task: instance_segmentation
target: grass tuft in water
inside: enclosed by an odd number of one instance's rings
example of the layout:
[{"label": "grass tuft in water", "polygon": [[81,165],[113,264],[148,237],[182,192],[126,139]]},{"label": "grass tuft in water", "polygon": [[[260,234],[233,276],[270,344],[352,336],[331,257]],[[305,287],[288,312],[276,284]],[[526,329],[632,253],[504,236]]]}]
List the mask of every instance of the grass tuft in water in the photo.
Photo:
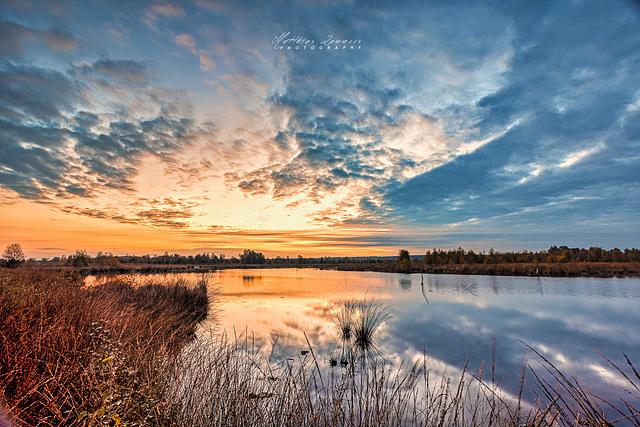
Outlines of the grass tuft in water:
[{"label": "grass tuft in water", "polygon": [[374,363],[383,357],[377,342],[377,336],[384,324],[391,316],[384,304],[365,299],[363,300],[355,300],[341,301],[331,307],[331,314],[341,349],[340,359],[343,365],[348,361],[361,360],[366,366],[367,362]]}]

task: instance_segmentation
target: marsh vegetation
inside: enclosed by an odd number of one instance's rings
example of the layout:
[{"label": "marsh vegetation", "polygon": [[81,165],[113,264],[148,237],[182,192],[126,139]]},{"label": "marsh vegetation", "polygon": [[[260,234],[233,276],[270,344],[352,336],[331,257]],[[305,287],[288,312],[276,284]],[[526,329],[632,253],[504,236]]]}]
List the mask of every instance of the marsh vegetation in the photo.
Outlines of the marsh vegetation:
[{"label": "marsh vegetation", "polygon": [[[390,317],[387,307],[370,299],[337,301],[331,308],[337,346],[336,363],[320,359],[315,344],[305,336],[308,348],[284,358],[262,353],[248,333],[230,337],[218,331],[197,330],[199,324],[211,313],[216,300],[204,275],[197,281],[168,276],[162,280],[125,276],[87,286],[75,273],[22,269],[0,269],[0,398],[10,420],[17,425],[149,425],[182,426],[236,425],[247,426],[367,426],[382,425],[459,426],[640,425],[640,376],[628,357],[620,364],[602,358],[621,379],[618,400],[607,400],[591,393],[587,384],[563,374],[547,357],[532,347],[522,365],[520,393],[513,395],[505,393],[494,373],[494,364],[471,369],[468,364],[455,375],[434,369],[428,354],[399,363],[390,363],[378,349],[376,337]],[[525,402],[523,392],[529,390],[536,398]]]},{"label": "marsh vegetation", "polygon": [[164,392],[167,364],[194,335],[198,323],[207,317],[210,302],[206,282],[191,283],[179,278],[161,282],[140,282],[131,277],[120,277],[93,287],[86,287],[81,277],[72,271],[54,272],[30,269],[0,269],[0,402],[15,424],[22,425],[82,425],[163,423],[167,408]]}]

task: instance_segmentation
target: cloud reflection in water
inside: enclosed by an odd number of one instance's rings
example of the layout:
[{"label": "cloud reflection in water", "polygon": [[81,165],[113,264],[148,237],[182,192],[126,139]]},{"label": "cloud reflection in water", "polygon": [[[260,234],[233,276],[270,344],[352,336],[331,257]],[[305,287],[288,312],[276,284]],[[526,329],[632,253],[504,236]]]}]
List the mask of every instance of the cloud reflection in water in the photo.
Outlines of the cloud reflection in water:
[{"label": "cloud reflection in water", "polygon": [[[613,360],[618,360],[623,352],[629,355],[640,354],[640,314],[636,309],[640,296],[640,279],[562,279],[447,275],[431,276],[327,271],[299,269],[295,270],[260,270],[260,280],[244,280],[245,276],[258,276],[254,271],[229,270],[216,273],[220,289],[221,329],[250,331],[266,352],[270,352],[273,340],[277,337],[277,353],[282,357],[295,356],[307,347],[303,332],[307,333],[319,361],[327,366],[337,344],[330,306],[340,301],[369,299],[385,305],[393,318],[386,319],[376,339],[379,351],[390,361],[397,364],[402,360],[426,353],[434,367],[450,366],[447,372],[454,374],[468,361],[471,371],[492,361],[492,337],[496,339],[496,378],[509,393],[517,394],[521,368],[527,353],[526,343],[539,351],[567,375],[580,377],[594,393],[605,397],[616,380],[611,379],[611,369],[599,369],[606,364],[593,349],[598,349]],[[536,357],[528,362],[535,370]]]}]

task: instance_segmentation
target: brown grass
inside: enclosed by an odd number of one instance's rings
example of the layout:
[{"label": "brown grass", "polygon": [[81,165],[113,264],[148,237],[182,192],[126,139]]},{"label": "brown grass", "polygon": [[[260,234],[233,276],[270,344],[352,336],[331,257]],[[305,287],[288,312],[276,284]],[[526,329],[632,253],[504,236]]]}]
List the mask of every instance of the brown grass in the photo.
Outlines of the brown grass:
[{"label": "brown grass", "polygon": [[[128,425],[195,426],[227,425],[236,426],[577,426],[640,425],[640,376],[627,356],[624,370],[605,357],[628,385],[620,389],[620,399],[612,403],[592,394],[578,379],[565,377],[548,359],[531,347],[534,361],[525,360],[521,374],[520,394],[508,400],[495,382],[495,366],[491,366],[491,382],[483,380],[484,368],[469,373],[467,365],[457,379],[430,371],[428,357],[421,357],[414,365],[390,366],[383,361],[369,364],[349,363],[345,367],[319,363],[310,343],[307,354],[275,362],[253,347],[246,335],[234,340],[211,333],[194,335],[198,322],[206,318],[210,306],[205,282],[190,284],[175,280],[139,284],[127,276],[87,289],[75,273],[32,270],[0,270],[0,398],[9,418],[17,425],[63,426]],[[526,387],[534,391],[537,401],[525,404],[522,397]]]},{"label": "brown grass", "polygon": [[165,361],[193,336],[197,322],[206,318],[209,304],[205,283],[195,286],[178,282],[135,286],[124,279],[114,280],[94,288],[84,288],[81,278],[73,272],[50,272],[22,269],[10,270],[2,269],[0,273],[0,400],[15,423],[22,425],[94,425],[106,422],[147,422],[162,415]]},{"label": "brown grass", "polygon": [[[589,393],[587,387],[575,379],[569,380],[539,353],[531,349],[539,364],[533,369],[528,356],[522,365],[520,393],[509,399],[492,378],[490,383],[483,379],[484,368],[472,373],[465,367],[457,380],[444,375],[433,376],[427,357],[422,357],[413,365],[394,368],[382,363],[371,364],[366,369],[354,362],[343,368],[330,366],[321,371],[312,352],[274,364],[266,357],[262,359],[244,336],[231,341],[224,337],[212,335],[190,344],[175,366],[168,397],[174,402],[171,415],[172,425],[183,426],[227,425],[232,426],[485,426],[601,426],[624,425],[640,426],[640,411],[632,402],[638,402],[640,377],[627,358],[630,375],[610,362],[628,382],[628,387],[620,388],[621,400],[616,403],[608,402]],[[526,387],[534,391],[536,401],[524,404],[523,393]],[[528,375],[534,377],[531,383],[524,378]]]}]

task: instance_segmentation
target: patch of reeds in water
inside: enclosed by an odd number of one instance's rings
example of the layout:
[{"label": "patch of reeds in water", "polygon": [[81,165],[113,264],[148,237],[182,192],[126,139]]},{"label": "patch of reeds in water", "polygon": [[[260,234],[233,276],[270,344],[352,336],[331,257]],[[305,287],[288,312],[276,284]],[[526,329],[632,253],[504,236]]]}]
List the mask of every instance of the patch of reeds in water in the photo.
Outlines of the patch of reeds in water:
[{"label": "patch of reeds in water", "polygon": [[[384,304],[365,299],[363,300],[353,300],[341,301],[331,306],[331,315],[340,349],[339,357],[341,366],[345,366],[349,363],[360,361],[365,367],[371,364],[375,364],[383,356],[377,343],[377,336],[386,321],[392,317]],[[331,358],[332,365],[337,364],[337,358]]]},{"label": "patch of reeds in water", "polygon": [[[446,375],[434,375],[429,366],[429,358],[423,355],[414,364],[392,367],[382,360],[363,369],[354,363],[344,368],[330,367],[321,370],[312,350],[274,364],[249,345],[250,340],[240,338],[232,340],[223,335],[198,340],[189,345],[176,364],[168,398],[174,403],[170,417],[174,425],[187,426],[227,425],[232,426],[548,426],[585,426],[640,425],[640,411],[627,400],[622,406],[606,403],[609,409],[614,408],[618,416],[609,420],[600,407],[604,401],[588,393],[585,387],[567,379],[546,359],[540,358],[544,372],[554,374],[549,377],[532,371],[536,382],[529,384],[525,379],[525,370],[531,369],[526,360],[521,375],[522,381],[519,395],[509,397],[493,382],[483,380],[483,369],[470,373],[465,366],[457,381]],[[629,398],[639,400],[637,373],[629,362],[634,376],[624,374],[634,395]],[[536,401],[526,405],[521,399],[524,387],[536,390]]]}]

